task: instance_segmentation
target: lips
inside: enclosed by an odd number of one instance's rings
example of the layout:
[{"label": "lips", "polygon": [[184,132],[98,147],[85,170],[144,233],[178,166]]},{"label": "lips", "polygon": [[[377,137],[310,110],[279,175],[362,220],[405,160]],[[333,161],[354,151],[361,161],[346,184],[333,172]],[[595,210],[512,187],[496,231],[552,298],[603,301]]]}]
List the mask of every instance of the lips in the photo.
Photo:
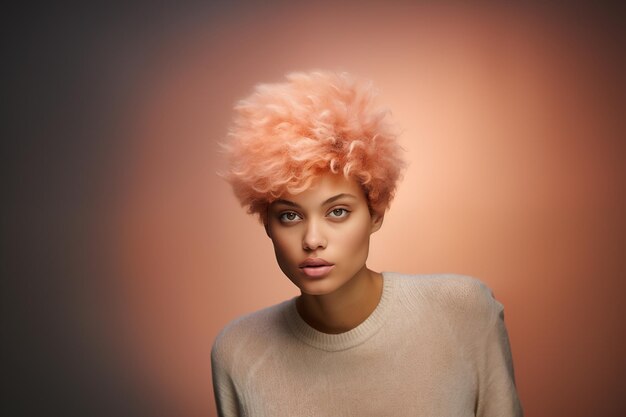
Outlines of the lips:
[{"label": "lips", "polygon": [[319,258],[308,258],[298,266],[303,272],[306,275],[310,277],[317,278],[323,277],[329,274],[332,269],[334,268],[334,264],[328,262],[323,259]]}]

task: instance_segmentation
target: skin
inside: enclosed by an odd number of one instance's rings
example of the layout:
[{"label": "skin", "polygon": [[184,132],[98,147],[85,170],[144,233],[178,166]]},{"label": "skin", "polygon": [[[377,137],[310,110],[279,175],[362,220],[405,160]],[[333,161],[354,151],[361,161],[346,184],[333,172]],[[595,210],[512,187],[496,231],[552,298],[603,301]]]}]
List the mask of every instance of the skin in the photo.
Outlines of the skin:
[{"label": "skin", "polygon": [[[366,197],[358,183],[341,175],[328,173],[320,177],[312,187],[301,193],[295,195],[287,193],[277,200],[271,203],[268,209],[268,218],[265,228],[273,243],[278,264],[287,277],[300,289],[301,294],[296,301],[298,312],[305,321],[314,328],[324,333],[341,333],[352,329],[367,319],[379,303],[382,292],[382,275],[367,268],[366,263],[369,251],[370,235],[382,227],[383,215],[370,213]],[[310,277],[300,267],[305,259],[320,258],[334,265],[327,275],[320,277]]]}]

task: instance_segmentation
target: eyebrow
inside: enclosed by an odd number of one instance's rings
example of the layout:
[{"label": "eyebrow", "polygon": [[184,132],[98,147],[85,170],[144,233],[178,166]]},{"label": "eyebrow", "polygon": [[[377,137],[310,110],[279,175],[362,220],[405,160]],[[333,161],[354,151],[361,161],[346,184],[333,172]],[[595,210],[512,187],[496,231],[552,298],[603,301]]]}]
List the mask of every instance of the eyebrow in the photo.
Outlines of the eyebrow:
[{"label": "eyebrow", "polygon": [[[342,198],[349,197],[347,198],[357,199],[357,197],[352,194],[346,193],[341,193],[329,198],[322,203],[322,205],[326,205],[334,202]],[[272,205],[277,204],[283,204],[288,206],[293,207],[299,208],[300,207],[297,203],[284,199],[278,199],[271,203]]]}]

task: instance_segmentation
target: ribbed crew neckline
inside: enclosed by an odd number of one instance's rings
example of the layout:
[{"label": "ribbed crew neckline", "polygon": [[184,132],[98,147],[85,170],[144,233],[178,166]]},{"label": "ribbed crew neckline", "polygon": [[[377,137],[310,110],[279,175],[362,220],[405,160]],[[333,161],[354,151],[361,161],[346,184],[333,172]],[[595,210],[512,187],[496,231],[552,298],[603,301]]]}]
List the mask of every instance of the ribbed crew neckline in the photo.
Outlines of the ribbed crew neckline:
[{"label": "ribbed crew neckline", "polygon": [[286,320],[289,327],[295,336],[306,344],[319,349],[327,351],[337,351],[349,349],[362,343],[375,334],[383,326],[391,302],[395,287],[395,282],[391,273],[383,272],[383,287],[381,297],[378,304],[372,313],[360,324],[356,327],[346,332],[335,334],[330,334],[318,331],[305,322],[297,311],[296,304],[297,296],[288,301],[287,307],[284,311]]}]

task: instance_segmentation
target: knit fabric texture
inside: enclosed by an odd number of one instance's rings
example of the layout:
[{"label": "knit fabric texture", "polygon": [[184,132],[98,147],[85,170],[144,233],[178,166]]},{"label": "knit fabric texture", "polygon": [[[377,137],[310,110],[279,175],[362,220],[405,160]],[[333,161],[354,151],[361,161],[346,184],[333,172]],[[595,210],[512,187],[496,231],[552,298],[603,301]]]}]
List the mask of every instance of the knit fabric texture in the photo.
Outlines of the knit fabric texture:
[{"label": "knit fabric texture", "polygon": [[237,319],[226,326],[216,338],[211,354],[213,385],[218,412],[221,417],[240,416],[254,417],[341,416],[507,417],[523,415],[515,385],[512,359],[502,306],[483,283],[473,278],[459,275],[406,275],[384,271],[382,295],[378,305],[366,320],[350,331],[338,334],[322,333],[308,325],[297,312],[294,298]]}]

